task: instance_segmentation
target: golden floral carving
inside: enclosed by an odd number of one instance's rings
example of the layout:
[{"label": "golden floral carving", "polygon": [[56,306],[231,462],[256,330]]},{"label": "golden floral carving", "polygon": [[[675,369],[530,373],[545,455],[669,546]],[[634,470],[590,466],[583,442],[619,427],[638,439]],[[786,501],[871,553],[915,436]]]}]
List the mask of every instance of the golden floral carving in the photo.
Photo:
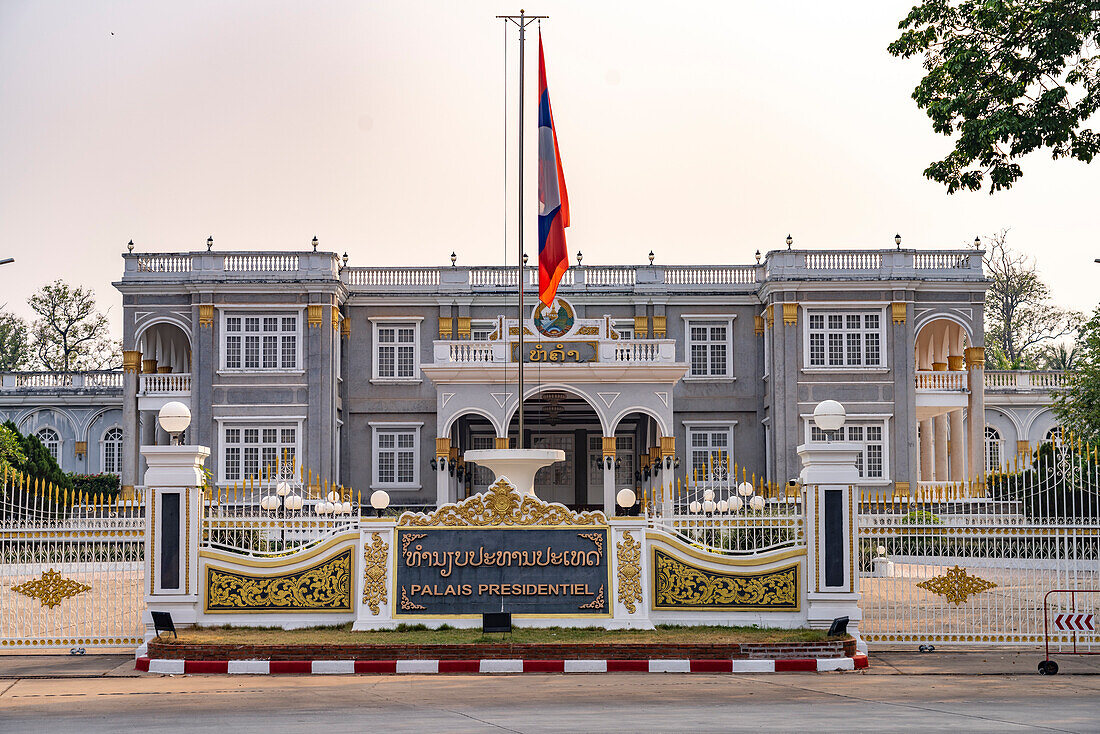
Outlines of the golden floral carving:
[{"label": "golden floral carving", "polygon": [[533,496],[522,494],[504,479],[499,479],[485,492],[474,495],[456,504],[449,504],[429,514],[406,512],[400,516],[398,526],[445,526],[450,527],[473,526],[536,526],[559,525],[601,526],[607,523],[605,516],[599,511],[575,512],[560,503],[548,503]]},{"label": "golden floral carving", "polygon": [[997,584],[968,574],[966,570],[957,565],[940,575],[915,584],[916,586],[935,594],[943,596],[950,602],[958,606],[967,601],[969,597],[990,589],[995,588]]},{"label": "golden floral carving", "polygon": [[348,548],[337,555],[308,568],[288,573],[268,576],[254,576],[207,566],[207,611],[266,612],[337,611],[352,611],[351,596],[352,549]]},{"label": "golden floral carving", "polygon": [[90,590],[90,586],[73,580],[61,577],[61,573],[52,569],[42,572],[41,577],[13,587],[12,590],[23,595],[39,600],[42,606],[52,608],[58,605],[65,599]]},{"label": "golden floral carving", "polygon": [[598,532],[594,532],[592,533],[577,533],[578,537],[584,538],[593,542],[596,546],[602,558],[603,550],[603,542],[604,544],[603,534]]},{"label": "golden floral carving", "polygon": [[642,602],[640,559],[641,561],[641,543],[634,539],[629,531],[623,531],[622,540],[616,544],[617,554],[618,598],[631,614],[636,613],[636,604]]},{"label": "golden floral carving", "polygon": [[375,532],[372,536],[372,542],[368,545],[364,544],[364,559],[365,563],[363,603],[367,604],[373,615],[378,615],[380,611],[380,604],[387,603],[386,582],[389,546],[382,539],[379,533]]},{"label": "golden floral carving", "polygon": [[583,326],[576,330],[576,335],[599,335],[599,326]]},{"label": "golden floral carving", "polygon": [[799,606],[798,564],[768,572],[740,574],[712,571],[687,564],[655,548],[654,555],[654,609],[797,610]]},{"label": "golden floral carving", "polygon": [[408,597],[404,586],[402,586],[401,591],[400,608],[404,611],[424,610],[427,607],[412,602]]},{"label": "golden floral carving", "polygon": [[585,604],[579,605],[577,609],[595,609],[599,610],[604,608],[605,602],[605,588],[602,583],[597,594],[593,600]]}]

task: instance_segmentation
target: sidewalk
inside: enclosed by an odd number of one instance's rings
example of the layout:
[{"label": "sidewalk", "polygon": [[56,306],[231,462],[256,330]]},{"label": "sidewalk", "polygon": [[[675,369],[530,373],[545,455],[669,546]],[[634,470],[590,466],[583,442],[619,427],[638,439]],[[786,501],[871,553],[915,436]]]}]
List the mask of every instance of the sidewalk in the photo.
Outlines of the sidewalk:
[{"label": "sidewalk", "polygon": [[[1037,675],[1037,663],[1044,658],[1042,649],[979,649],[961,650],[942,648],[934,652],[924,653],[907,650],[890,650],[870,653],[870,669],[862,671],[863,675],[897,676],[902,675]],[[31,654],[27,655],[0,655],[0,679],[39,678],[143,677],[149,675],[135,670],[133,656],[117,654],[88,654],[84,656]],[[1059,675],[1100,675],[1100,656],[1079,656],[1060,655],[1051,657],[1059,664]],[[844,675],[857,675],[861,673],[844,673]]]}]

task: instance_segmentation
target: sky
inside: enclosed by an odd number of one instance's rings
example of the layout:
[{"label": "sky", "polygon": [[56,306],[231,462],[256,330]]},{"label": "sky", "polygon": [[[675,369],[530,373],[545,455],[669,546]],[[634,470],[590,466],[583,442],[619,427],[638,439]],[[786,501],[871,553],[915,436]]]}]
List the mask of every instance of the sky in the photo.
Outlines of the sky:
[{"label": "sky", "polygon": [[[202,250],[209,235],[219,250],[306,249],[313,236],[357,266],[447,264],[453,249],[462,265],[515,263],[516,35],[493,16],[520,10],[498,2],[417,2],[233,0],[141,1],[0,0],[0,257],[14,256],[17,263],[0,267],[0,305],[26,316],[29,294],[56,278],[95,289],[101,306],[117,316],[122,299],[110,284],[121,276],[124,245],[132,238],[138,251]],[[642,264],[651,249],[660,263],[749,263],[755,250],[781,249],[789,232],[799,248],[890,248],[898,232],[906,248],[954,248],[1008,227],[1010,246],[1034,256],[1059,305],[1090,312],[1097,305],[1100,248],[1095,231],[1100,168],[1036,153],[1023,160],[1024,176],[1009,192],[954,194],[922,176],[924,168],[951,148],[909,96],[921,75],[920,60],[896,60],[885,51],[912,2],[572,2],[544,0],[526,11],[551,16],[543,25],[549,86],[571,204],[570,252],[583,251],[585,264]],[[526,251],[535,253],[537,42],[532,34],[527,45]]]}]

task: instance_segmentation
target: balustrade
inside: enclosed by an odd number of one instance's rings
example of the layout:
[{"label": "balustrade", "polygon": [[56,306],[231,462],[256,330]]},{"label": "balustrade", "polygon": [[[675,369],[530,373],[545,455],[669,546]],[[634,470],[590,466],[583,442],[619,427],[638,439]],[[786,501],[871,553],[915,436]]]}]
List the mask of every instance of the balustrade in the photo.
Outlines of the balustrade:
[{"label": "balustrade", "polygon": [[968,373],[964,371],[933,371],[921,370],[916,372],[916,389],[921,390],[950,391],[964,391],[968,389]]},{"label": "balustrade", "polygon": [[224,256],[224,272],[260,272],[264,271],[281,272],[297,271],[299,267],[299,260],[298,255],[290,254],[236,254]]},{"label": "balustrade", "polygon": [[140,392],[147,395],[152,394],[163,394],[167,393],[178,394],[189,394],[191,374],[187,373],[160,373],[156,374],[140,374]]}]

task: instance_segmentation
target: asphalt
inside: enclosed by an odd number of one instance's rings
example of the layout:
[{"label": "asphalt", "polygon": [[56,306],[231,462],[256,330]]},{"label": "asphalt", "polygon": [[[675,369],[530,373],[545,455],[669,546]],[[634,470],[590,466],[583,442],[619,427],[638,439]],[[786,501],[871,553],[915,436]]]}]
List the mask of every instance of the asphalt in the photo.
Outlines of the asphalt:
[{"label": "asphalt", "polygon": [[58,655],[0,656],[0,733],[76,732],[94,734],[118,731],[265,734],[276,732],[525,732],[577,732],[846,731],[1100,731],[1100,665],[1090,659],[1059,657],[1062,674],[1039,677],[1034,666],[1042,657],[1039,650],[995,650],[918,652],[898,650],[874,653],[869,671],[850,673],[743,675],[689,674],[365,676],[165,676],[135,673],[131,657],[115,655],[62,656]]}]

